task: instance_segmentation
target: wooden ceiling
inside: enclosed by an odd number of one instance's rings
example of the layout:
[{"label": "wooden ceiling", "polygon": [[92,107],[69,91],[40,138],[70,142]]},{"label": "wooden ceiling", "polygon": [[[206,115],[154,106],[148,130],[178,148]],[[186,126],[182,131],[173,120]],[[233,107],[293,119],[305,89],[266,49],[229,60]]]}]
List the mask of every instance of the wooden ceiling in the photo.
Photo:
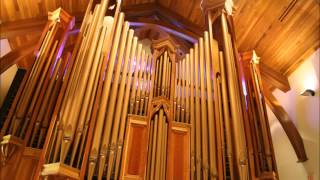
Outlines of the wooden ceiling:
[{"label": "wooden ceiling", "polygon": [[[237,41],[240,52],[255,49],[263,64],[267,65],[276,71],[287,76],[298,67],[297,66],[319,47],[319,27],[320,23],[319,12],[319,1],[313,0],[234,0],[235,6],[234,21]],[[1,38],[8,38],[12,48],[15,49],[21,47],[26,43],[31,42],[38,38],[46,16],[48,11],[52,11],[59,7],[78,17],[83,13],[89,0],[14,0],[1,0]],[[123,0],[123,8],[129,18],[135,21],[142,21],[150,23],[159,23],[163,25],[194,37],[199,35],[205,28],[205,19],[200,6],[202,0],[187,0]],[[150,16],[155,12],[161,21],[153,21],[141,16]],[[140,17],[135,16],[140,13]]]},{"label": "wooden ceiling", "polygon": [[237,9],[234,15],[234,19],[236,30],[237,41],[240,51],[245,51],[255,49],[257,53],[261,58],[261,61],[266,64],[284,74],[288,75],[305,59],[319,47],[319,27],[320,23],[319,12],[319,2],[312,0],[259,0],[253,1],[239,0],[235,3]]}]

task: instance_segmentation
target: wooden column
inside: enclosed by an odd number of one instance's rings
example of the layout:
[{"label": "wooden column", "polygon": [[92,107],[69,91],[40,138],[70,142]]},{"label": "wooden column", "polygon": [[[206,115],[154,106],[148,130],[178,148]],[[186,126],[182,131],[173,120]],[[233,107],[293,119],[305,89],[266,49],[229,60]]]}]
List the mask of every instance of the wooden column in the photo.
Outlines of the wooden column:
[{"label": "wooden column", "polygon": [[[65,44],[68,38],[68,32],[74,27],[74,18],[60,8],[56,10],[48,13],[48,21],[36,46],[34,46],[32,58],[34,58],[34,63],[31,69],[28,71],[11,108],[3,127],[2,126],[0,137],[2,140],[0,145],[2,150],[0,155],[3,162],[0,169],[0,174],[6,176],[1,178],[18,179],[30,178],[35,173],[40,155],[45,133],[48,131],[40,126],[51,122],[45,117],[52,114],[53,104],[60,89],[59,85],[62,79],[61,71],[65,71],[69,58],[60,58],[62,54]],[[31,142],[30,139],[34,133],[38,133],[39,139]],[[36,148],[28,148],[28,146]]]},{"label": "wooden column", "polygon": [[272,179],[277,179],[277,172],[274,152],[272,142],[271,135],[264,97],[262,89],[261,78],[259,67],[259,59],[253,50],[249,52],[241,53],[241,72],[243,81],[245,84],[244,88],[246,92],[245,96],[247,107],[246,109],[248,117],[244,124],[246,129],[246,137],[248,145],[249,157],[249,163],[256,165],[251,167],[251,176],[258,178],[264,178],[269,177]]}]

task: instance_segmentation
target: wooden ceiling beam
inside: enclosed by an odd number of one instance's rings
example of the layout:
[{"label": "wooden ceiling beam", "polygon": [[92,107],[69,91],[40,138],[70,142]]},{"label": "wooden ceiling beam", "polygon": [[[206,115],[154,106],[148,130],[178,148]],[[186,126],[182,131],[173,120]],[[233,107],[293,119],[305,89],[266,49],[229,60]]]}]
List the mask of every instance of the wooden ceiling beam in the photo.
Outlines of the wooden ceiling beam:
[{"label": "wooden ceiling beam", "polygon": [[37,38],[36,38],[32,40],[23,45],[18,48],[13,50],[1,58],[0,59],[0,74],[1,74],[14,64],[27,57],[31,57],[34,52],[36,46],[39,39]]},{"label": "wooden ceiling beam", "polygon": [[[47,17],[42,17],[26,19],[16,21],[1,23],[0,26],[1,31],[0,32],[1,39],[10,39],[17,36],[28,34],[32,34],[37,35],[41,34],[42,31],[48,21],[48,17],[46,16]],[[80,12],[73,15],[76,17],[76,26],[80,23],[82,23],[83,15],[84,14]]]},{"label": "wooden ceiling beam", "polygon": [[270,85],[281,90],[281,91],[286,92],[290,90],[291,89],[290,86],[288,79],[288,78],[281,73],[266,65],[262,63],[260,63],[260,71],[262,80],[264,84],[267,84],[270,88]]},{"label": "wooden ceiling beam", "polygon": [[132,5],[122,6],[121,10],[125,13],[125,17],[130,17],[128,18],[137,17],[145,17],[153,15],[156,13],[156,8],[157,8],[155,3],[146,3],[142,4],[138,4]]},{"label": "wooden ceiling beam", "polygon": [[199,37],[195,34],[191,32],[184,29],[182,29],[173,25],[162,21],[158,21],[150,18],[129,18],[128,21],[130,22],[130,26],[135,27],[149,26],[153,26],[163,30],[164,31],[170,34],[172,34],[186,40],[190,42],[195,43]]},{"label": "wooden ceiling beam", "polygon": [[192,32],[196,34],[200,37],[204,35],[203,34],[206,28],[203,26],[197,25],[191,22],[187,19],[180,15],[161,5],[159,4],[156,5],[157,14],[163,18],[170,22],[174,25]]},{"label": "wooden ceiling beam", "polygon": [[264,94],[266,98],[266,102],[279,121],[284,130],[288,137],[293,147],[298,159],[298,162],[304,162],[308,160],[305,149],[302,137],[294,124],[285,110],[280,104],[270,91],[264,89]]},{"label": "wooden ceiling beam", "polygon": [[[157,3],[146,3],[144,4],[139,4],[126,6],[122,7],[122,11],[125,13],[127,20],[137,23],[138,23],[138,20],[142,20],[141,23],[146,23],[157,24],[164,27],[171,29],[174,31],[177,31],[193,38],[192,42],[194,42],[194,39],[197,39],[202,36],[205,28],[196,25],[185,18],[167,8],[166,8],[161,5]],[[151,20],[146,20],[147,16],[151,17],[147,19],[151,19],[152,16],[156,16],[162,20],[163,21]]]},{"label": "wooden ceiling beam", "polygon": [[45,17],[41,18],[33,18],[21,20],[10,22],[3,23],[0,25],[1,33],[0,31],[1,39],[9,39],[20,35],[27,34],[40,34],[45,26],[47,22],[47,18]]}]

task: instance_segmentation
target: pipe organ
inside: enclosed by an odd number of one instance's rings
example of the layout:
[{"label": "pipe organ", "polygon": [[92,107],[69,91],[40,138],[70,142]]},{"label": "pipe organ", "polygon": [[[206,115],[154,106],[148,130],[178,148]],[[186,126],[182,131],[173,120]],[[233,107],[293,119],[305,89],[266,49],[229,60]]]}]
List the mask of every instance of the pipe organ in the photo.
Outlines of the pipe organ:
[{"label": "pipe organ", "polygon": [[[203,1],[202,5],[208,25],[208,29],[183,56],[176,55],[180,45],[170,36],[152,41],[152,47],[144,46],[135,35],[121,10],[121,1],[113,2],[106,0],[90,1],[71,51],[64,47],[70,40],[75,19],[61,9],[49,14],[48,21],[35,52],[33,67],[25,77],[1,131],[1,178],[22,179],[94,179],[140,179],[153,180],[164,179],[173,180],[197,179],[277,179],[277,172],[258,66],[250,54],[239,55],[236,48],[231,14],[232,9],[230,1],[219,0]],[[29,170],[24,170],[23,165],[31,165]]]}]

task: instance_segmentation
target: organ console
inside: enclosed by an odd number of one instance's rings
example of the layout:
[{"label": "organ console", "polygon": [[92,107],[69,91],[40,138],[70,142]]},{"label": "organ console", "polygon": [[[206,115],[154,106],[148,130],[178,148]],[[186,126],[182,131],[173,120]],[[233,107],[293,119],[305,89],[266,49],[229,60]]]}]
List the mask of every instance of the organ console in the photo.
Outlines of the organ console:
[{"label": "organ console", "polygon": [[74,25],[74,18],[61,9],[49,14],[48,22],[39,41],[39,45],[35,52],[33,68],[28,72],[17,94],[8,116],[1,130],[1,179],[124,179],[168,180],[233,179],[278,179],[277,171],[266,112],[256,55],[252,53],[237,53],[232,22],[232,2],[228,0],[210,0],[201,2],[206,17],[208,28],[185,55],[177,56],[179,45],[170,35],[152,41],[152,46],[147,46],[141,43],[134,33],[121,10],[121,0],[114,4],[106,0],[96,1],[90,0],[72,52],[65,51],[64,46],[70,39],[70,33]]}]

